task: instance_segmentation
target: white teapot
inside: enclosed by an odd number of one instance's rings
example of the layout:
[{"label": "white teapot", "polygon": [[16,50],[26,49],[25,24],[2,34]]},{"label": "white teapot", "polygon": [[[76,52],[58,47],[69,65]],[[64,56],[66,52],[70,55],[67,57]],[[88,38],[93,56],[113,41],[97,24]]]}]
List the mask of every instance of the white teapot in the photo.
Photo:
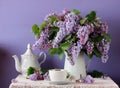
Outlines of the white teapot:
[{"label": "white teapot", "polygon": [[[43,52],[42,51],[39,55],[35,55],[32,51],[31,46],[32,45],[28,44],[27,49],[25,53],[26,54],[21,55],[21,61],[19,61],[18,57],[15,55],[11,56],[14,58],[15,62],[15,66],[16,70],[24,75],[27,75],[27,71],[29,67],[34,67],[35,69],[40,71],[41,68],[40,65],[45,62],[46,58],[46,54]],[[44,57],[43,59],[39,64],[38,59],[43,53]]]}]

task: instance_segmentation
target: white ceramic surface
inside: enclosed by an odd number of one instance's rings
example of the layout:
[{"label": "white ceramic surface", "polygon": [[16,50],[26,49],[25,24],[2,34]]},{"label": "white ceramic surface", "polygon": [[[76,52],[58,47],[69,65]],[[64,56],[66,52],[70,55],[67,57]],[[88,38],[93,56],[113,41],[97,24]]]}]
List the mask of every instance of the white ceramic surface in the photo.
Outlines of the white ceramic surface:
[{"label": "white ceramic surface", "polygon": [[67,80],[67,72],[63,69],[59,69],[55,70],[57,69],[51,69],[53,70],[49,70],[50,81],[58,82],[62,82]]},{"label": "white ceramic surface", "polygon": [[[27,73],[27,69],[30,67],[34,67],[37,71],[38,70],[42,69],[40,67],[41,64],[45,62],[46,58],[46,54],[43,52],[42,52],[38,55],[34,54],[31,48],[31,46],[32,45],[28,44],[26,52],[22,55],[21,56],[21,61],[19,61],[18,57],[15,55],[11,56],[14,58],[15,62],[15,64],[16,70],[24,75],[28,74]],[[43,53],[44,57],[43,59],[39,64],[38,59]]]},{"label": "white ceramic surface", "polygon": [[83,53],[79,54],[78,58],[75,58],[74,60],[75,64],[73,65],[71,65],[68,59],[69,59],[69,55],[68,57],[67,52],[65,52],[65,60],[64,69],[70,74],[74,81],[75,80],[76,80],[80,78],[80,74],[83,78],[84,77],[86,76],[86,67]]}]

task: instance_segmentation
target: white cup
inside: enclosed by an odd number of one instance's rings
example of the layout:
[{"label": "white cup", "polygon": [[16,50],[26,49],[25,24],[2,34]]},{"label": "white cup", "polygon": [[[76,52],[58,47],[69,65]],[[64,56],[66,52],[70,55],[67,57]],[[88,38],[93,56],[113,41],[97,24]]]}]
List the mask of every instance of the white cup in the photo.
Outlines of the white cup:
[{"label": "white cup", "polygon": [[50,70],[49,71],[50,80],[52,81],[66,81],[67,79],[67,74],[66,70],[62,69],[52,69]]}]

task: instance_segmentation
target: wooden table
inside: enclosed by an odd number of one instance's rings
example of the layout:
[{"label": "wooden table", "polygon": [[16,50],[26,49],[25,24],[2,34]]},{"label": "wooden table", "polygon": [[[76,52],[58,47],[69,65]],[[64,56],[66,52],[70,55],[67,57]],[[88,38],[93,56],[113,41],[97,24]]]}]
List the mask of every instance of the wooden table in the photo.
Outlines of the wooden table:
[{"label": "wooden table", "polygon": [[52,83],[49,81],[42,80],[36,81],[32,81],[28,79],[27,79],[21,75],[20,75],[16,77],[14,81],[14,82],[11,83],[9,87],[10,88],[119,88],[117,84],[110,78],[109,77],[106,79],[98,78],[94,78],[95,82],[93,84],[81,83],[72,82],[68,82],[65,84],[59,85]]}]

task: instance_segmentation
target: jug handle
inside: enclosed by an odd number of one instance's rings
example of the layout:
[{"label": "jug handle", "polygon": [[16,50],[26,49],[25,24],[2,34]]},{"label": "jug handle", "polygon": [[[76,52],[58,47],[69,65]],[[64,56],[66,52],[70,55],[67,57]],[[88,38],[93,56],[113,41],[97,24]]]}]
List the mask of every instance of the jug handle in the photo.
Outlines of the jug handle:
[{"label": "jug handle", "polygon": [[40,65],[45,62],[46,58],[46,54],[44,52],[40,52],[39,56],[40,58],[43,53],[44,57],[43,60],[39,63]]}]

